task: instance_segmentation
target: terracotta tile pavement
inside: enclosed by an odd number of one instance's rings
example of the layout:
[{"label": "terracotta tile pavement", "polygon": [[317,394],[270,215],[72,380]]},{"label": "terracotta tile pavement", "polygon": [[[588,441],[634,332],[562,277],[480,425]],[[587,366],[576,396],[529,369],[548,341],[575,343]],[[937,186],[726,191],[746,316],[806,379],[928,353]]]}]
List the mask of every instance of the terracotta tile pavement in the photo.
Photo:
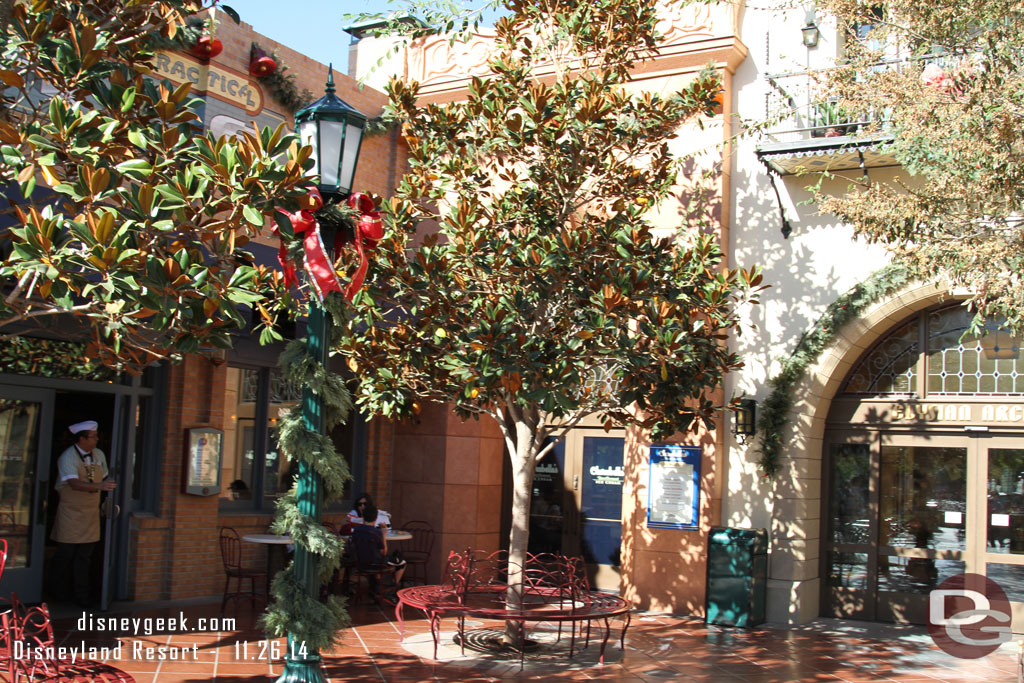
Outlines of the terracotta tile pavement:
[{"label": "terracotta tile pavement", "polygon": [[[442,642],[436,662],[427,620],[406,612],[404,641],[393,611],[370,605],[351,608],[352,625],[343,631],[338,647],[324,654],[324,669],[329,681],[453,681],[466,682],[506,680],[641,681],[706,681],[736,683],[899,681],[904,682],[1017,681],[1017,644],[1008,643],[991,655],[977,660],[956,659],[935,647],[924,628],[822,619],[796,629],[770,625],[752,631],[707,626],[698,618],[634,612],[623,651],[618,645],[619,624],[614,623],[604,666],[597,661],[602,629],[595,628],[589,646],[569,660],[567,636],[558,641],[554,625],[540,624],[530,635],[539,647],[528,654],[522,670],[517,656],[478,652],[471,648],[499,632],[501,623],[467,620],[466,655],[453,640],[455,620],[442,622]],[[259,612],[248,605],[230,606],[222,617],[218,603],[150,606],[129,605],[130,611],[112,610],[94,617],[138,619],[139,633],[99,631],[82,622],[84,613],[55,609],[55,631],[63,646],[111,647],[108,658],[94,657],[126,673],[138,683],[249,683],[274,681],[282,669],[280,658],[287,644],[284,639],[267,640],[255,622]]]}]

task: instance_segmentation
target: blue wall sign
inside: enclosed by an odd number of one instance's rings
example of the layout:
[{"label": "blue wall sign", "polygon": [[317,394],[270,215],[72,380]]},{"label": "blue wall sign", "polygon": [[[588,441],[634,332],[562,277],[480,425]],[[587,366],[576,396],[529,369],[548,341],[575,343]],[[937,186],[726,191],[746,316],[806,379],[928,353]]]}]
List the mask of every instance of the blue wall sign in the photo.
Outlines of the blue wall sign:
[{"label": "blue wall sign", "polygon": [[699,527],[699,515],[701,447],[672,445],[651,445],[650,453],[648,519],[647,524],[649,528],[661,528],[695,530]]}]

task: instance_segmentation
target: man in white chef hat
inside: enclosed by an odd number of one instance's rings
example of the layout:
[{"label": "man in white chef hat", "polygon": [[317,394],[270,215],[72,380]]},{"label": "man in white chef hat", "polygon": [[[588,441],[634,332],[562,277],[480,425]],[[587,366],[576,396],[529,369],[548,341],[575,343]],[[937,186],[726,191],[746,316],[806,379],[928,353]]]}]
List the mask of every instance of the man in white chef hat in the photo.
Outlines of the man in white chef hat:
[{"label": "man in white chef hat", "polygon": [[76,603],[87,607],[90,603],[90,573],[93,550],[100,537],[100,492],[113,490],[117,484],[109,476],[108,466],[104,453],[96,447],[99,438],[97,421],[87,420],[69,426],[69,430],[74,436],[75,442],[58,457],[58,480],[55,486],[61,496],[51,537],[59,545],[54,560],[54,590],[61,598],[70,595]]}]

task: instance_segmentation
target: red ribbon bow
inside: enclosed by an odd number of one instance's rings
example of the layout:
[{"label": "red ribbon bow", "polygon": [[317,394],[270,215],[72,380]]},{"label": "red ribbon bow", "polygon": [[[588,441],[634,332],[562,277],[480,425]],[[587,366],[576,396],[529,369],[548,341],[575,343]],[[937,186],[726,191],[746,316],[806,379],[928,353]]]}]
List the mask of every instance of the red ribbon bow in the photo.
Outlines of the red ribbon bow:
[{"label": "red ribbon bow", "polygon": [[[294,213],[286,214],[296,235],[304,235],[304,266],[311,276],[312,285],[321,301],[331,291],[341,291],[341,287],[321,237],[320,226],[312,213],[323,207],[323,198],[315,187],[310,193],[307,202],[311,208],[304,208]],[[288,260],[286,247],[282,244],[279,249],[278,259],[282,267],[286,288],[298,283],[294,265]]]},{"label": "red ribbon bow", "polygon": [[[323,207],[323,200],[318,190],[313,188],[309,196],[310,208],[287,214],[296,235],[304,235],[304,266],[311,276],[311,282],[321,302],[330,291],[341,291],[341,286],[322,239],[318,223],[312,213]],[[355,244],[361,263],[345,291],[346,300],[351,301],[362,285],[368,268],[368,252],[372,251],[383,236],[383,223],[372,199],[363,193],[354,193],[347,200],[350,207],[360,212],[355,229]],[[298,283],[294,265],[288,260],[286,247],[282,244],[279,249],[278,259],[282,267],[285,287],[290,287]],[[335,241],[335,249],[341,248],[340,233]],[[275,226],[272,231],[278,232]]]},{"label": "red ribbon bow", "polygon": [[383,224],[380,214],[371,198],[363,193],[354,193],[347,200],[350,207],[360,212],[356,226],[354,239],[356,248],[360,258],[360,264],[345,292],[346,300],[352,301],[356,293],[362,286],[368,267],[368,259],[367,252],[373,251],[378,243],[383,237]]}]

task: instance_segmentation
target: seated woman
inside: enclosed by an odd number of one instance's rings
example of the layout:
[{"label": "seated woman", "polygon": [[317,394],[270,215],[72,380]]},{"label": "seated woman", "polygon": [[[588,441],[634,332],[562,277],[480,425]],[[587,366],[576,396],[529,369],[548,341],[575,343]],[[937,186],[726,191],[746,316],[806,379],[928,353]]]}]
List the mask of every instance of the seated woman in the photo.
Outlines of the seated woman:
[{"label": "seated woman", "polygon": [[[353,529],[350,541],[355,551],[356,566],[360,571],[369,573],[372,582],[374,574],[394,574],[394,583],[395,587],[399,586],[406,569],[406,561],[396,558],[389,558],[388,554],[385,529],[374,525],[360,524]],[[364,518],[376,520],[378,512],[372,501],[368,501],[362,508]],[[388,597],[390,602],[394,603],[393,591],[389,591]],[[374,590],[371,582],[371,592],[377,594],[379,590]]]},{"label": "seated woman", "polygon": [[352,509],[347,514],[347,522],[354,525],[363,524],[363,510],[368,503],[372,505],[372,500],[368,493],[364,493],[356,499]]},{"label": "seated woman", "polygon": [[[371,524],[365,520],[369,519],[374,520],[371,525],[374,526],[385,526],[391,521],[388,515],[378,510],[368,493],[364,493],[356,499],[353,509],[348,512],[347,517],[347,522],[354,525],[365,524]],[[372,514],[368,514],[366,510],[368,505],[372,510]]]}]

